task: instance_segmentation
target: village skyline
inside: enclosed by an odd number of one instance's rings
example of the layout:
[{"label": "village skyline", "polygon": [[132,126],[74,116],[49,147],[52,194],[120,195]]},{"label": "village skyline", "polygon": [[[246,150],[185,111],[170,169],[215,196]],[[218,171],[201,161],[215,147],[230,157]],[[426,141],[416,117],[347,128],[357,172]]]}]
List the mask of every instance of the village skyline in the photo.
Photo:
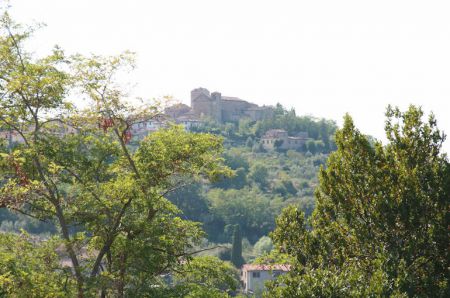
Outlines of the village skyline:
[{"label": "village skyline", "polygon": [[[410,104],[421,106],[427,113],[431,111],[436,115],[439,125],[446,133],[450,133],[449,102],[450,58],[447,54],[450,50],[450,24],[445,13],[450,5],[444,1],[422,4],[416,1],[381,1],[375,6],[354,1],[312,3],[288,1],[276,6],[272,1],[216,1],[153,1],[149,3],[131,1],[124,4],[120,1],[32,1],[16,0],[12,2],[11,14],[19,21],[26,23],[45,20],[47,26],[37,31],[32,43],[36,53],[45,53],[56,43],[69,53],[113,55],[125,50],[135,51],[137,55],[137,69],[129,79],[137,83],[134,95],[146,98],[171,97],[188,105],[190,89],[201,87],[246,99],[259,105],[273,105],[279,102],[285,106],[295,108],[299,115],[307,114],[334,120],[341,125],[344,114],[348,111],[361,131],[385,141],[382,122],[387,104],[397,105],[403,110]],[[447,140],[443,146],[448,153],[450,146]]]}]

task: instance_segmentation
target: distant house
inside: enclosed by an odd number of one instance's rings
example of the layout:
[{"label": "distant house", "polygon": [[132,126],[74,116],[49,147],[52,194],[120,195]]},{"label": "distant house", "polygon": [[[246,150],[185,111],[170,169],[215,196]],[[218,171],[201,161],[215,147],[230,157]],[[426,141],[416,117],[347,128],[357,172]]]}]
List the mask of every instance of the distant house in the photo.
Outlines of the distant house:
[{"label": "distant house", "polygon": [[182,117],[177,118],[175,122],[177,124],[182,125],[185,129],[186,131],[190,131],[194,128],[196,128],[202,125],[204,122],[194,117],[184,116],[180,116]]},{"label": "distant house", "polygon": [[131,127],[131,131],[132,135],[138,137],[139,139],[144,137],[151,133],[156,131],[162,128],[167,127],[167,125],[165,121],[162,117],[157,117],[149,119],[144,119],[140,121],[133,123]]},{"label": "distant house", "polygon": [[280,275],[285,274],[290,271],[290,265],[266,265],[250,264],[246,264],[242,266],[241,277],[245,293],[260,293],[265,289],[264,283],[269,280],[273,280]]},{"label": "distant house", "polygon": [[261,143],[264,149],[269,150],[279,149],[288,150],[296,150],[302,148],[308,139],[308,134],[305,132],[300,133],[295,136],[289,136],[287,131],[282,129],[273,129],[268,131],[263,135],[261,139]]}]

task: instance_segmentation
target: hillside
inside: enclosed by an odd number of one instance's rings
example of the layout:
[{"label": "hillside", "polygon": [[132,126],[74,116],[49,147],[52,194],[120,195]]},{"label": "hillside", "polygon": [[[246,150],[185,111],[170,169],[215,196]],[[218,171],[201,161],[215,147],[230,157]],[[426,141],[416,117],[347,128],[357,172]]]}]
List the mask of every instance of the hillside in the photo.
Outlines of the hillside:
[{"label": "hillside", "polygon": [[[181,210],[183,219],[201,222],[209,243],[230,243],[233,225],[240,225],[245,242],[252,246],[260,239],[268,235],[275,227],[275,219],[286,205],[297,205],[309,216],[314,208],[313,190],[317,184],[317,173],[320,167],[325,164],[329,152],[335,148],[333,137],[336,127],[334,122],[323,119],[316,119],[310,116],[297,116],[294,110],[287,110],[278,104],[272,117],[258,121],[243,119],[238,122],[230,122],[222,124],[212,121],[206,121],[200,126],[194,128],[194,133],[210,133],[223,136],[224,152],[223,156],[225,164],[234,171],[234,176],[220,179],[214,183],[206,183],[200,180],[193,181],[167,195],[169,199]],[[6,232],[25,230],[33,234],[54,233],[55,227],[18,214],[14,214],[6,210],[0,210],[0,230]],[[261,137],[268,131],[274,129],[285,130],[291,135],[306,134],[309,138],[295,150],[284,150],[280,148],[272,150],[265,150],[261,143]],[[139,146],[138,142],[134,142],[133,146]]]},{"label": "hillside", "polygon": [[[225,151],[223,157],[226,165],[234,171],[234,177],[224,178],[212,184],[205,184],[201,181],[194,181],[169,195],[169,199],[181,209],[186,219],[202,222],[210,243],[230,243],[234,225],[240,225],[250,259],[258,254],[252,252],[252,245],[265,238],[275,228],[275,219],[286,205],[298,205],[308,217],[314,209],[314,189],[317,184],[317,173],[321,166],[325,165],[328,153],[335,148],[333,137],[336,127],[334,122],[323,119],[318,119],[308,116],[296,116],[294,109],[289,111],[278,104],[273,118],[257,121],[243,120],[221,124],[211,121],[196,129],[196,132],[211,133],[221,135],[224,139]],[[296,150],[265,150],[261,143],[261,137],[272,128],[286,130],[291,136],[306,132],[310,138]]]}]

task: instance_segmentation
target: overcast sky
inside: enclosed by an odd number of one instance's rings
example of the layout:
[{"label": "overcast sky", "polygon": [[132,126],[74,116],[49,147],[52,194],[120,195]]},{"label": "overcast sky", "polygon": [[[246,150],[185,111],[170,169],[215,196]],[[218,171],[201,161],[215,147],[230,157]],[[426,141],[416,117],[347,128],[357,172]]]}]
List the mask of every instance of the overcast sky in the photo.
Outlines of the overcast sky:
[{"label": "overcast sky", "polygon": [[[383,140],[384,112],[388,103],[404,108],[414,103],[436,114],[439,127],[450,134],[450,1],[379,1],[324,1],[202,0],[139,0],[12,0],[12,13],[17,21],[28,23],[32,20],[46,23],[47,27],[38,31],[32,46],[38,54],[46,52],[56,43],[70,53],[117,54],[125,50],[135,51],[138,56],[138,68],[133,79],[138,83],[135,94],[149,98],[170,95],[188,104],[190,90],[201,86],[228,96],[236,96],[260,104],[272,104],[279,102],[288,107],[294,107],[298,114],[306,114],[333,119],[340,123],[346,111],[352,115],[358,127],[365,132]],[[445,143],[446,152],[450,152],[450,140]]]}]

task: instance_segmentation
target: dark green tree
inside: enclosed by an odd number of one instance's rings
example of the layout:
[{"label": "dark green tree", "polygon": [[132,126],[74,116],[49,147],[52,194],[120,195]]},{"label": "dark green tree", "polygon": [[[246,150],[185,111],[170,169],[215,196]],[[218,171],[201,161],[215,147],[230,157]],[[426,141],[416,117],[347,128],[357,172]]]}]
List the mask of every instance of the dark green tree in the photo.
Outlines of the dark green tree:
[{"label": "dark green tree", "polygon": [[254,144],[254,142],[251,136],[249,136],[246,141],[246,147],[252,148]]},{"label": "dark green tree", "polygon": [[385,130],[389,143],[384,146],[379,142],[372,143],[355,128],[351,118],[346,115],[344,127],[336,133],[337,151],[330,155],[326,169],[322,168],[319,175],[320,184],[316,192],[316,208],[309,223],[305,221],[303,213],[294,207],[287,208],[277,220],[277,227],[272,237],[277,247],[295,258],[293,269],[290,274],[273,284],[268,296],[273,297],[440,297],[449,297],[449,259],[448,240],[450,185],[450,167],[446,155],[441,153],[441,146],[445,138],[437,127],[433,114],[424,122],[422,109],[412,106],[405,112],[388,107]]},{"label": "dark green tree", "polygon": [[307,148],[307,150],[313,154],[315,154],[317,152],[317,148],[316,143],[314,140],[308,140],[306,144]]},{"label": "dark green tree", "polygon": [[248,178],[257,184],[263,189],[267,188],[268,186],[268,182],[267,180],[269,176],[269,172],[268,168],[264,165],[260,163],[255,163],[250,169],[250,171],[248,175]]},{"label": "dark green tree", "polygon": [[231,262],[236,268],[240,268],[244,263],[244,260],[242,256],[242,236],[240,231],[240,227],[239,225],[235,225],[232,242],[231,261]]}]

